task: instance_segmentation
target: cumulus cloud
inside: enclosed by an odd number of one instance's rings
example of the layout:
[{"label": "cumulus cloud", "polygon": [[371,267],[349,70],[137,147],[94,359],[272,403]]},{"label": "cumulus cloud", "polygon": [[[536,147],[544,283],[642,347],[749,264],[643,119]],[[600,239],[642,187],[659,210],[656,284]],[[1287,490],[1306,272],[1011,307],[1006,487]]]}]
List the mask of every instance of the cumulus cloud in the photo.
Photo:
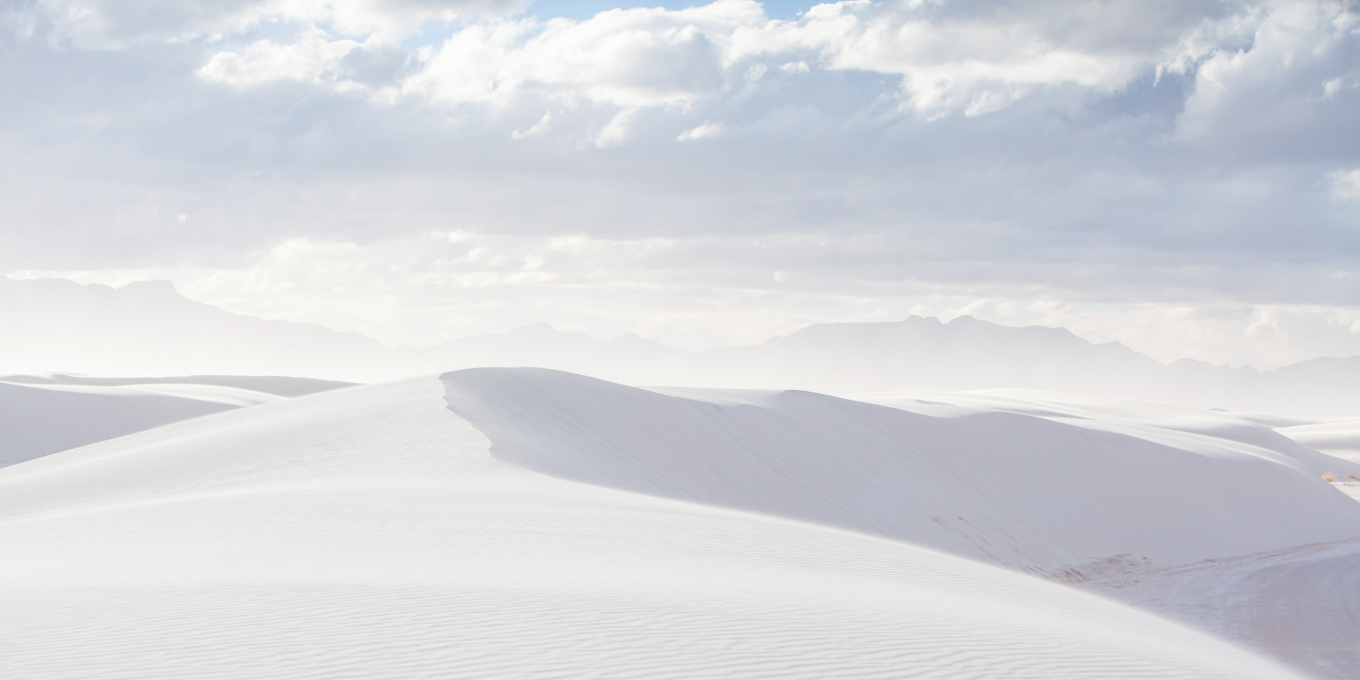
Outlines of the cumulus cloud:
[{"label": "cumulus cloud", "polygon": [[611,10],[581,23],[557,18],[542,25],[527,20],[466,28],[453,35],[431,56],[422,72],[406,81],[406,89],[449,105],[480,102],[504,101],[521,92],[541,91],[549,98],[584,100],[626,108],[685,105],[717,92],[724,83],[724,45],[737,27],[759,23],[763,18],[759,5],[749,0],[722,0],[709,6],[673,12],[659,9]]},{"label": "cumulus cloud", "polygon": [[[890,74],[900,78],[902,107],[931,118],[954,113],[977,115],[1001,110],[1034,91],[1072,86],[1099,93],[1117,92],[1148,73],[1184,73],[1190,66],[1250,39],[1257,8],[1220,2],[1197,2],[1147,8],[1118,0],[1075,4],[1066,2],[1037,3],[1020,10],[1007,4],[848,1],[814,6],[797,21],[770,20],[754,0],[718,0],[712,4],[676,11],[653,9],[610,10],[585,21],[525,19],[467,26],[421,57],[424,67],[405,81],[404,90],[450,105],[502,102],[526,91],[566,100],[579,99],[622,107],[685,106],[729,92],[739,76],[752,83],[760,80],[769,67],[752,59],[777,58],[783,74],[808,73],[810,60],[824,69]],[[283,16],[379,16],[380,12],[326,5],[306,11],[278,12]],[[356,19],[336,23],[353,31],[377,31],[381,21]]]},{"label": "cumulus cloud", "polygon": [[[578,98],[625,108],[686,105],[732,91],[739,77],[758,82],[769,67],[758,59],[774,60],[783,74],[809,73],[813,68],[890,74],[898,78],[903,107],[930,118],[955,113],[974,115],[1001,110],[1032,93],[1072,87],[1097,95],[1119,92],[1145,76],[1195,72],[1195,95],[1187,102],[1186,129],[1205,128],[1216,110],[1233,108],[1233,97],[1290,77],[1315,96],[1330,100],[1357,88],[1356,68],[1350,54],[1357,15],[1347,3],[1299,0],[1266,2],[1206,0],[1150,6],[1125,0],[1047,1],[1016,6],[1009,3],[847,1],[815,5],[794,22],[769,19],[755,0],[719,0],[708,5],[675,11],[656,9],[611,10],[586,20],[491,19],[457,26],[443,43],[409,54],[423,66],[403,80],[404,91],[450,105],[502,101],[527,91],[568,100]],[[43,0],[24,26],[39,14],[53,24],[52,36],[81,35],[103,40],[146,39],[181,40],[196,36],[246,35],[266,21],[302,23],[290,45],[262,39],[240,50],[225,50],[212,55],[203,73],[216,74],[236,62],[249,61],[254,81],[296,78],[301,62],[350,52],[355,44],[388,45],[433,22],[512,15],[525,8],[518,0],[238,0],[217,3],[109,2],[102,0]]]},{"label": "cumulus cloud", "polygon": [[239,54],[235,52],[221,52],[214,55],[199,73],[206,79],[241,87],[245,87],[275,80],[292,80],[319,83],[336,80],[335,73],[343,58],[360,45],[352,40],[330,41],[321,35],[317,35],[292,44],[282,45],[263,40],[251,44]]},{"label": "cumulus cloud", "polygon": [[[763,80],[772,61],[783,78],[823,70],[885,74],[895,78],[897,107],[931,121],[949,115],[977,116],[1000,111],[1030,97],[1067,111],[1095,98],[1117,95],[1140,82],[1188,73],[1194,80],[1176,131],[1185,139],[1211,136],[1252,121],[1276,128],[1310,124],[1320,110],[1349,111],[1360,82],[1360,69],[1353,58],[1357,15],[1349,5],[1325,1],[1232,2],[1208,0],[1152,6],[1120,0],[1030,3],[1022,8],[1005,3],[847,1],[816,5],[795,22],[769,19],[755,0],[718,0],[709,5],[676,11],[653,9],[609,10],[586,20],[501,19],[462,26],[440,44],[407,55],[418,67],[387,79],[403,93],[455,109],[472,104],[489,106],[492,115],[527,99],[572,107],[583,103],[633,110],[655,106],[685,112],[700,102],[729,100]],[[315,28],[286,45],[261,40],[240,51],[221,51],[200,72],[209,78],[240,85],[248,81],[230,74],[249,71],[249,82],[303,78],[318,82],[348,54],[363,55],[350,35],[367,36],[364,47],[382,46],[431,19],[514,9],[514,5],[294,2],[219,8],[220,16],[282,17],[316,22],[324,17],[341,30],[333,38]],[[329,83],[339,91],[353,90],[356,80],[332,77]],[[1261,99],[1270,100],[1265,110],[1239,115]],[[1299,107],[1298,97],[1331,105]]]},{"label": "cumulus cloud", "polygon": [[1218,49],[1209,54],[1196,69],[1195,90],[1185,103],[1177,133],[1187,141],[1205,137],[1229,145],[1250,139],[1254,148],[1277,157],[1360,151],[1360,142],[1354,138],[1354,112],[1360,105],[1360,62],[1356,36],[1360,36],[1360,13],[1351,2],[1279,2],[1270,4],[1251,25],[1251,43],[1238,49]]},{"label": "cumulus cloud", "polygon": [[[724,0],[688,9],[614,9],[583,20],[524,15],[522,2],[285,0],[181,3],[40,0],[0,10],[0,87],[26,94],[0,109],[0,271],[198,271],[187,290],[241,310],[289,316],[324,310],[333,324],[382,330],[384,317],[344,283],[381,268],[385,280],[421,280],[372,297],[403,316],[401,337],[432,338],[519,321],[549,320],[614,331],[645,327],[665,338],[755,339],[814,320],[894,317],[927,300],[949,298],[940,314],[981,299],[1104,310],[1064,318],[1089,330],[1171,325],[1174,310],[1272,310],[1215,326],[1214,336],[1288,337],[1283,347],[1314,347],[1294,320],[1360,308],[1360,255],[1355,168],[1360,167],[1360,26],[1354,4],[1327,0],[1193,0],[1177,3],[1100,0],[979,3],[956,0],[809,4],[797,19],[775,20],[752,0]],[[423,247],[466,263],[428,233],[476,234],[478,267],[456,276],[415,256]],[[1206,340],[1195,351],[1206,357],[1286,356],[1264,345],[1213,355]],[[514,316],[476,311],[524,293]],[[647,257],[618,253],[649,242]],[[1118,305],[1151,305],[1141,317]]]},{"label": "cumulus cloud", "polygon": [[826,68],[900,74],[905,107],[930,117],[956,112],[971,116],[1000,110],[1035,89],[1073,85],[1099,92],[1117,91],[1151,69],[1181,68],[1191,43],[1186,37],[1220,18],[1218,3],[1190,3],[1153,7],[1114,2],[1027,4],[1023,10],[1008,3],[945,3],[923,2],[889,3],[844,2],[814,6],[800,23],[774,23],[741,46],[748,51],[779,51],[800,48],[817,53]]}]

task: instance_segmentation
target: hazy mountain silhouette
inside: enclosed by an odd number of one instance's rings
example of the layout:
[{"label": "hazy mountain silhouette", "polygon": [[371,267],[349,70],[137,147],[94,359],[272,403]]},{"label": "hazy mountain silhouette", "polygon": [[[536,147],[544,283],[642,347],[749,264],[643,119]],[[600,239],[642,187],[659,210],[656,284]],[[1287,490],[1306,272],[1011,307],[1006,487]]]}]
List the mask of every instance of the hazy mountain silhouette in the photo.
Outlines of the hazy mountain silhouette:
[{"label": "hazy mountain silhouette", "polygon": [[0,338],[0,373],[61,371],[109,375],[242,374],[292,375],[343,380],[372,381],[483,366],[540,366],[631,384],[810,390],[843,394],[874,391],[1027,388],[1157,400],[1200,406],[1323,417],[1360,416],[1360,357],[1315,359],[1267,372],[1182,360],[1166,365],[1116,342],[1093,344],[1062,328],[1004,326],[964,316],[945,323],[933,318],[912,317],[896,322],[817,324],[758,345],[686,353],[628,333],[606,341],[537,324],[498,334],[468,337],[428,348],[388,347],[356,333],[335,332],[316,325],[266,320],[231,313],[183,298],[166,282],[135,283],[118,289],[59,280],[0,281],[0,313],[7,330]]}]

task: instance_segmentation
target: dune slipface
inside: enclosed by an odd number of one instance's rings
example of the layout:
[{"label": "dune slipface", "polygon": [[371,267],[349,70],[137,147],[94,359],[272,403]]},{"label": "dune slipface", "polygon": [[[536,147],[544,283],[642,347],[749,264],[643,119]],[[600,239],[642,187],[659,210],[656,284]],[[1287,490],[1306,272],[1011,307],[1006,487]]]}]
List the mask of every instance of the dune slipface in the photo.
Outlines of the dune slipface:
[{"label": "dune slipface", "polygon": [[[457,376],[353,388],[211,415],[28,461],[0,471],[0,662],[4,677],[43,678],[699,678],[1297,678],[1270,661],[1171,623],[1052,583],[903,543],[789,519],[563,480],[506,463],[491,455],[492,440],[446,407],[460,381]],[[488,384],[521,383],[522,374],[487,372]],[[575,396],[607,413],[611,404],[592,391]],[[532,399],[516,397],[495,407],[538,409]],[[465,390],[455,396],[465,409],[472,395]]]},{"label": "dune slipface", "polygon": [[805,392],[670,391],[668,395],[543,369],[473,369],[444,375],[450,407],[488,435],[497,458],[555,476],[610,487],[764,513],[874,534],[1018,569],[1079,580],[1102,570],[1176,565],[1360,537],[1360,506],[1323,480],[1323,467],[1360,466],[1318,454],[1266,429],[1240,421],[1197,420],[1179,411],[1136,422],[1090,405],[1084,410],[1030,404],[1028,413],[988,409],[935,404],[944,418]]}]

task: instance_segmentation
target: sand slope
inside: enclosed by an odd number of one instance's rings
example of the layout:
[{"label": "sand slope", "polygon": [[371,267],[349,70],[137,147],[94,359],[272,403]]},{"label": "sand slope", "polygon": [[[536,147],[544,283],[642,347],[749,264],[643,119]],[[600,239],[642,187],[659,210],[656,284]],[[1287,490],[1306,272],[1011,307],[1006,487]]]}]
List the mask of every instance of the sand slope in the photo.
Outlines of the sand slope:
[{"label": "sand slope", "polygon": [[121,378],[44,374],[0,376],[0,466],[10,465],[60,451],[199,416],[344,387],[350,384],[302,378],[271,376],[205,376]]},{"label": "sand slope", "polygon": [[1354,462],[1360,462],[1360,421],[1345,421],[1311,424],[1277,428],[1276,432],[1302,444],[1328,454]]},{"label": "sand slope", "polygon": [[10,465],[60,451],[187,419],[237,408],[276,401],[283,398],[271,394],[224,386],[173,384],[115,386],[18,384],[0,381],[0,466]]},{"label": "sand slope", "polygon": [[854,399],[923,414],[950,417],[999,412],[1023,414],[1084,428],[1120,433],[1211,456],[1226,449],[1240,456],[1261,456],[1304,469],[1317,476],[1330,472],[1343,477],[1360,473],[1360,463],[1333,454],[1338,450],[1314,445],[1333,443],[1309,435],[1329,432],[1350,438],[1347,422],[1319,424],[1271,415],[1198,409],[1172,404],[1031,390],[1007,389],[960,392],[903,392],[852,395]]},{"label": "sand slope", "polygon": [[1175,565],[1360,537],[1360,506],[1323,480],[1323,468],[1354,464],[1324,457],[1262,427],[1241,421],[1196,420],[1189,408],[1180,420],[1154,412],[1140,421],[1099,414],[1098,401],[1074,418],[1030,402],[1024,411],[918,402],[937,416],[803,392],[744,392],[671,389],[665,394],[542,369],[473,369],[444,374],[450,407],[489,436],[500,459],[565,479],[782,516],[885,536],[1013,568],[1079,580],[1104,571]]},{"label": "sand slope", "polygon": [[422,379],[324,393],[181,422],[0,469],[0,651],[0,675],[9,678],[578,678],[1291,678],[1291,671],[1193,631],[1052,583],[895,542],[789,520],[555,479],[497,461],[484,434],[446,408],[444,382]]},{"label": "sand slope", "polygon": [[1360,650],[1356,644],[1356,634],[1360,629],[1360,542],[1351,541],[1226,560],[1214,560],[1163,571],[1139,574],[1136,578],[1112,578],[1085,584],[1088,589],[1213,632],[1224,637],[1265,651],[1320,679],[1351,680],[1360,676]]},{"label": "sand slope", "polygon": [[35,375],[18,375],[0,376],[0,382],[45,385],[137,386],[167,385],[201,385],[236,388],[284,397],[294,397],[351,386],[353,383],[284,376],[234,375],[205,375],[158,377],[110,377],[48,373]]}]

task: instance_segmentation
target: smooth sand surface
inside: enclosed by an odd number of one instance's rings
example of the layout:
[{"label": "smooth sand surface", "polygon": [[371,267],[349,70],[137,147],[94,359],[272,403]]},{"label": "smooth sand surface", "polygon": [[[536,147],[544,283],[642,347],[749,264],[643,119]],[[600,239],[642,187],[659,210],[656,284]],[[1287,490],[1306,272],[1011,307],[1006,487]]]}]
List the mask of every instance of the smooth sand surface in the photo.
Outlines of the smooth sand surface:
[{"label": "smooth sand surface", "polygon": [[558,479],[498,460],[486,435],[446,407],[447,383],[431,378],[324,393],[188,420],[0,469],[0,674],[7,678],[724,678],[1299,678],[1282,665],[1187,628],[1052,582],[883,538],[784,518]]}]

